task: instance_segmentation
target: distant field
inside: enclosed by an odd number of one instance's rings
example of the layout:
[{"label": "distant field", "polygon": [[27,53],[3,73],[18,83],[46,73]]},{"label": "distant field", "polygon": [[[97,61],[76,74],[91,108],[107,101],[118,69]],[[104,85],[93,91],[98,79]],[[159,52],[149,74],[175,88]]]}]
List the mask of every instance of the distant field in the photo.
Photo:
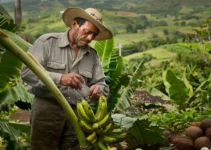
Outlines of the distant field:
[{"label": "distant field", "polygon": [[[168,12],[164,13],[150,13],[148,10],[146,14],[138,9],[150,10],[155,9],[160,7],[164,9],[163,6],[170,7],[172,3],[171,1],[167,1],[161,2],[161,0],[154,0],[154,3],[148,2],[143,2],[134,0],[132,1],[109,1],[109,6],[111,5],[113,9],[106,9],[105,4],[108,2],[96,1],[92,1],[92,3],[87,2],[78,0],[69,0],[70,5],[80,7],[81,4],[84,8],[88,3],[90,7],[93,5],[98,6],[103,15],[103,24],[109,28],[115,35],[114,40],[116,45],[120,43],[126,45],[135,43],[146,40],[150,40],[153,38],[153,34],[157,35],[161,38],[171,37],[175,31],[179,31],[185,33],[185,34],[194,32],[191,30],[197,28],[186,25],[181,27],[180,22],[190,23],[188,22],[199,23],[205,21],[210,15],[211,7],[206,7],[202,4],[207,4],[208,6],[211,2],[205,2],[205,0],[197,1],[192,0],[186,1],[181,1],[181,8],[176,15],[171,15]],[[33,5],[28,5],[29,2],[23,5],[23,25],[26,26],[24,33],[30,35],[32,40],[33,40],[39,35],[43,34],[47,32],[62,32],[68,30],[62,21],[60,11],[67,7],[58,1],[52,2],[47,2],[34,2]],[[135,25],[144,23],[140,16],[146,16],[149,22],[158,22],[162,20],[166,21],[169,26],[159,26],[153,27],[147,26],[148,29],[140,30],[136,33],[126,33],[126,25]],[[195,18],[187,20],[181,19],[184,15],[195,15],[199,16],[199,20],[196,20]],[[12,5],[7,5],[7,7],[10,11],[11,16],[14,16]],[[163,30],[168,30],[169,35],[164,35]],[[198,7],[194,4],[201,4],[202,6]],[[168,11],[177,11],[171,9]],[[190,14],[195,10],[194,14]]]},{"label": "distant field", "polygon": [[169,51],[163,48],[159,47],[157,48],[156,48],[143,52],[132,54],[128,56],[125,56],[124,59],[127,63],[130,59],[137,58],[139,58],[145,53],[151,54],[153,57],[156,57],[156,59],[153,59],[150,63],[151,65],[156,66],[160,64],[160,62],[164,61],[171,60],[175,57],[176,57],[176,53],[172,52]]}]

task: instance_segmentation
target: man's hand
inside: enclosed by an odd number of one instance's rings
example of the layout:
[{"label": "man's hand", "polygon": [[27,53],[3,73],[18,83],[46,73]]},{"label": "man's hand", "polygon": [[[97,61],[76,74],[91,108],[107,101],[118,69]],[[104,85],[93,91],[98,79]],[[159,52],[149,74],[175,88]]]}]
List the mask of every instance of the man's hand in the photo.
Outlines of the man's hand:
[{"label": "man's hand", "polygon": [[80,89],[82,88],[82,84],[86,83],[85,82],[83,77],[78,74],[74,73],[70,73],[68,74],[63,74],[60,80],[60,84],[65,86],[69,86],[75,89]]},{"label": "man's hand", "polygon": [[98,85],[92,85],[89,89],[89,91],[88,96],[92,98],[98,99],[99,97],[102,93],[101,87]]}]

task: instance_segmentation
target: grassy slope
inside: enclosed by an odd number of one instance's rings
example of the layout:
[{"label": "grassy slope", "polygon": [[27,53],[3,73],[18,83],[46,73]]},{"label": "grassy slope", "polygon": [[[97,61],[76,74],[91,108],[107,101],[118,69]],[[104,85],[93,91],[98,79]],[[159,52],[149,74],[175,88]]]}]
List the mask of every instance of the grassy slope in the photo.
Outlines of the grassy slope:
[{"label": "grassy slope", "polygon": [[[115,44],[121,43],[125,45],[144,40],[151,39],[153,34],[157,34],[161,37],[164,37],[163,30],[166,29],[170,32],[170,34],[177,30],[181,31],[185,33],[190,33],[194,27],[187,26],[183,27],[173,25],[177,22],[179,23],[183,21],[189,22],[190,21],[196,21],[195,19],[189,20],[181,20],[182,15],[190,13],[198,16],[201,18],[196,22],[201,22],[210,16],[210,12],[211,8],[203,6],[206,5],[211,6],[211,2],[204,0],[188,0],[184,1],[166,0],[154,0],[148,1],[144,3],[139,0],[127,1],[120,0],[100,1],[89,0],[85,1],[79,0],[69,0],[70,6],[84,7],[88,6],[90,7],[94,6],[98,6],[102,12],[104,16],[104,20],[103,21],[106,26],[113,31],[115,31],[118,33],[115,37]],[[64,24],[61,19],[61,14],[59,14],[59,11],[64,9],[67,5],[64,5],[58,2],[42,3],[34,2],[34,7],[28,4],[23,5],[22,7],[24,17],[23,17],[26,27],[25,34],[29,34],[34,38],[41,34],[45,32],[61,32],[67,30],[67,28]],[[145,29],[144,32],[140,31],[137,34],[127,33],[126,34],[125,25],[129,24],[142,23],[142,20],[138,17],[142,15],[147,16],[148,20],[152,20],[157,21],[164,20],[168,22],[169,26],[161,27],[156,27]],[[149,14],[150,10],[155,10],[159,13],[153,14]],[[13,7],[8,4],[7,8],[13,12]],[[170,11],[164,16],[162,9],[163,10],[165,5],[165,11]],[[174,3],[178,4],[175,9],[172,9]],[[32,22],[25,21],[31,19],[35,20]],[[112,9],[102,9],[112,6]],[[169,14],[176,13],[176,15],[169,15]],[[177,19],[174,18],[177,14]],[[12,12],[11,11],[11,15],[14,16]]]},{"label": "grassy slope", "polygon": [[156,66],[160,64],[160,62],[174,59],[176,55],[176,53],[175,52],[171,52],[163,48],[159,47],[157,48],[156,48],[143,52],[132,54],[124,57],[124,59],[126,62],[130,60],[131,59],[135,58],[139,58],[145,53],[151,54],[154,57],[156,57],[156,59],[153,59],[150,63],[151,65]]}]

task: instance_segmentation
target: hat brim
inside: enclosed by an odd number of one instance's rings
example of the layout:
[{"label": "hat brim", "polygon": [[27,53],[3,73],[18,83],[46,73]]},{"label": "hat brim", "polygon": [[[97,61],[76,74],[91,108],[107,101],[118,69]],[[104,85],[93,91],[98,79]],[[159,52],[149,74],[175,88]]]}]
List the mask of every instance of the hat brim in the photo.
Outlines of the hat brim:
[{"label": "hat brim", "polygon": [[99,30],[100,31],[98,35],[96,36],[94,40],[104,40],[112,38],[113,35],[112,34],[106,27],[99,22],[97,21],[84,10],[80,8],[67,8],[64,12],[62,16],[62,18],[64,22],[67,26],[71,27],[71,26],[73,19],[77,18],[78,17],[83,18],[94,24]]}]

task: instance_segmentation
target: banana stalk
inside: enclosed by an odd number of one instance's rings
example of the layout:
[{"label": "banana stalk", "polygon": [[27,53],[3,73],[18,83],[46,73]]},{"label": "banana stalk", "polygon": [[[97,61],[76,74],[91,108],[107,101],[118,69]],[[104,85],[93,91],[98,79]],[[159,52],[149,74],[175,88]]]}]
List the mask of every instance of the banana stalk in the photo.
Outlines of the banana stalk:
[{"label": "banana stalk", "polygon": [[86,140],[86,139],[85,135],[83,131],[80,127],[76,116],[73,110],[62,94],[51,79],[48,75],[38,64],[34,62],[34,60],[29,57],[26,52],[25,52],[19,47],[11,40],[8,37],[3,31],[3,30],[0,29],[0,44],[12,53],[18,58],[31,69],[48,88],[53,94],[57,100],[68,116],[68,117],[76,132],[77,136],[81,149],[81,150],[86,149],[87,149],[91,146],[90,145]]}]

